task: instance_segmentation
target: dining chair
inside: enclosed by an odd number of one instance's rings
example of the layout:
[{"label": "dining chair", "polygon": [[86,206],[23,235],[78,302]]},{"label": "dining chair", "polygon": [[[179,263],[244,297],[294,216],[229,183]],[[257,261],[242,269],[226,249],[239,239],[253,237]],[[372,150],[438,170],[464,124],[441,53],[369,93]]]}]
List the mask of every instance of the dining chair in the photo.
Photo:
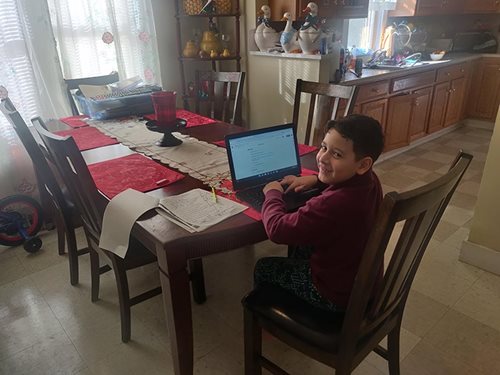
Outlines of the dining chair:
[{"label": "dining chair", "polygon": [[347,86],[325,83],[314,82],[297,79],[296,86],[293,113],[293,122],[297,128],[299,125],[299,115],[302,98],[302,94],[310,94],[310,100],[307,115],[305,130],[304,144],[317,144],[319,140],[323,135],[321,131],[315,131],[311,141],[311,135],[313,127],[318,130],[322,129],[328,120],[335,119],[339,114],[339,110],[343,108],[343,115],[344,117],[353,112],[357,91],[356,86]]},{"label": "dining chair", "polygon": [[89,252],[88,247],[78,249],[75,230],[82,226],[80,214],[63,185],[61,179],[56,177],[55,168],[51,167],[51,163],[46,158],[47,152],[44,153],[39,144],[23,119],[14,106],[8,98],[2,100],[0,108],[13,127],[24,146],[33,164],[38,183],[40,194],[43,194],[49,202],[54,215],[58,238],[58,254],[62,256],[65,252],[65,244],[67,241],[68,251],[70,281],[71,285],[75,285],[79,283],[79,274],[78,257]]},{"label": "dining chair", "polygon": [[[119,306],[121,319],[121,338],[123,342],[129,342],[131,335],[131,307],[154,296],[161,294],[161,287],[157,287],[132,297],[130,296],[127,271],[139,267],[156,262],[156,255],[151,252],[133,236],[130,237],[129,247],[125,258],[121,258],[112,252],[102,249],[99,246],[104,210],[108,201],[99,193],[84,159],[72,137],[62,137],[49,132],[45,129],[39,123],[35,122],[34,126],[64,178],[77,206],[81,213],[83,221],[83,226],[90,248],[91,274],[91,300],[95,303],[99,298],[100,275],[113,269],[118,291]],[[100,254],[107,264],[101,267],[99,261]]]},{"label": "dining chair", "polygon": [[[390,375],[399,375],[399,347],[401,323],[405,305],[411,285],[428,244],[437,225],[455,190],[472,159],[471,155],[460,151],[447,173],[434,181],[423,186],[403,193],[391,192],[385,195],[363,255],[345,313],[335,313],[314,307],[281,288],[263,284],[243,298],[244,319],[245,375],[261,374],[262,366],[274,374],[288,374],[262,355],[262,328],[285,343],[322,363],[334,368],[337,375],[350,374],[370,352],[374,351],[388,361]],[[388,256],[389,261],[380,287],[373,291],[381,267],[384,263],[384,255]],[[398,239],[394,246],[388,246],[393,235]],[[395,228],[397,223],[404,223],[400,234]],[[387,335],[387,349],[379,344]]]},{"label": "dining chair", "polygon": [[195,98],[195,112],[202,114],[206,113],[209,117],[236,125],[242,125],[242,99],[245,76],[245,72],[232,72],[196,71],[195,78],[195,86],[197,90]]},{"label": "dining chair", "polygon": [[75,101],[74,92],[79,89],[79,85],[105,85],[113,83],[119,81],[119,76],[118,72],[111,72],[110,74],[106,75],[90,77],[70,79],[64,79],[66,86],[66,92],[73,115],[79,115],[80,113]]}]

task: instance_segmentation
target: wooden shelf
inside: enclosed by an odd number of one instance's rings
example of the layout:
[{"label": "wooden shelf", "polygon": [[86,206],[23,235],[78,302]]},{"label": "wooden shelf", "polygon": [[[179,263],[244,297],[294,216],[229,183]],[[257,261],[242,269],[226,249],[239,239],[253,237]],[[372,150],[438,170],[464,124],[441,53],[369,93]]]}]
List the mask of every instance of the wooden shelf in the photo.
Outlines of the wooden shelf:
[{"label": "wooden shelf", "polygon": [[[210,67],[204,70],[211,70],[215,71],[220,68],[216,61],[234,61],[235,71],[241,71],[240,40],[240,18],[241,14],[239,0],[232,0],[232,13],[224,14],[211,13],[205,14],[196,14],[190,15],[185,13],[182,6],[183,0],[175,0],[175,15],[177,35],[177,47],[180,75],[182,86],[182,96],[186,107],[190,98],[188,94],[188,81],[185,70],[188,63],[209,63]],[[232,55],[228,57],[218,56],[214,58],[206,57],[183,57],[183,49],[188,39],[187,35],[183,34],[183,25],[188,24],[192,27],[197,24],[200,25],[205,22],[216,18],[233,18],[234,36],[230,36],[233,43]],[[228,29],[229,23],[224,21],[224,27]],[[223,64],[225,70],[228,66],[233,64]]]},{"label": "wooden shelf", "polygon": [[197,57],[180,57],[179,60],[182,61],[215,61],[234,60],[240,60],[241,58],[240,56],[236,56],[224,57],[219,56],[214,58],[208,57],[203,58]]}]

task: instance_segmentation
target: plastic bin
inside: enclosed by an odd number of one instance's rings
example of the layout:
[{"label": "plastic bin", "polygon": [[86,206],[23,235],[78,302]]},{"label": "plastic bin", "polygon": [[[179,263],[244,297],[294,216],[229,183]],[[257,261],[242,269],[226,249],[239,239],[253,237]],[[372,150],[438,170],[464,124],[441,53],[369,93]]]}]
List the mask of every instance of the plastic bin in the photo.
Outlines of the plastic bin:
[{"label": "plastic bin", "polygon": [[155,113],[151,99],[151,92],[160,90],[160,88],[157,89],[150,92],[144,93],[121,96],[106,98],[108,99],[99,99],[85,98],[81,93],[77,93],[75,96],[82,112],[90,117],[94,119],[102,120],[133,115],[141,115]]}]

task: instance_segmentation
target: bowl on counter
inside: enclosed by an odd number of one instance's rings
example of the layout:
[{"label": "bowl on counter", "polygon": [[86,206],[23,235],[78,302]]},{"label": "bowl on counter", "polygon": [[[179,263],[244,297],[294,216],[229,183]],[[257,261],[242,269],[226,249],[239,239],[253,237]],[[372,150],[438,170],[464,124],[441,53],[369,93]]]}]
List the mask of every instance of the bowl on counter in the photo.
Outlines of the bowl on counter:
[{"label": "bowl on counter", "polygon": [[436,61],[441,60],[445,54],[444,50],[443,52],[437,53],[431,53],[430,56],[431,60]]}]

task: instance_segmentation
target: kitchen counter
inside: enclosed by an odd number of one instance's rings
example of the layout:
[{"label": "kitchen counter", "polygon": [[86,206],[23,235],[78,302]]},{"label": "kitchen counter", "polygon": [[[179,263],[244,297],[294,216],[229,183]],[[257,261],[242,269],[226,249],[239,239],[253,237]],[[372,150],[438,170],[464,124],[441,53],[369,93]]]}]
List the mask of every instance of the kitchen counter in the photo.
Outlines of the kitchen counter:
[{"label": "kitchen counter", "polygon": [[347,85],[364,84],[377,81],[383,79],[388,79],[392,78],[403,77],[411,73],[413,74],[430,70],[447,66],[458,63],[478,60],[482,57],[496,57],[500,58],[500,54],[485,54],[451,53],[446,55],[443,60],[435,61],[424,61],[422,65],[403,68],[394,68],[390,69],[376,68],[364,68],[361,77],[356,77],[356,75],[348,71],[340,84]]}]

